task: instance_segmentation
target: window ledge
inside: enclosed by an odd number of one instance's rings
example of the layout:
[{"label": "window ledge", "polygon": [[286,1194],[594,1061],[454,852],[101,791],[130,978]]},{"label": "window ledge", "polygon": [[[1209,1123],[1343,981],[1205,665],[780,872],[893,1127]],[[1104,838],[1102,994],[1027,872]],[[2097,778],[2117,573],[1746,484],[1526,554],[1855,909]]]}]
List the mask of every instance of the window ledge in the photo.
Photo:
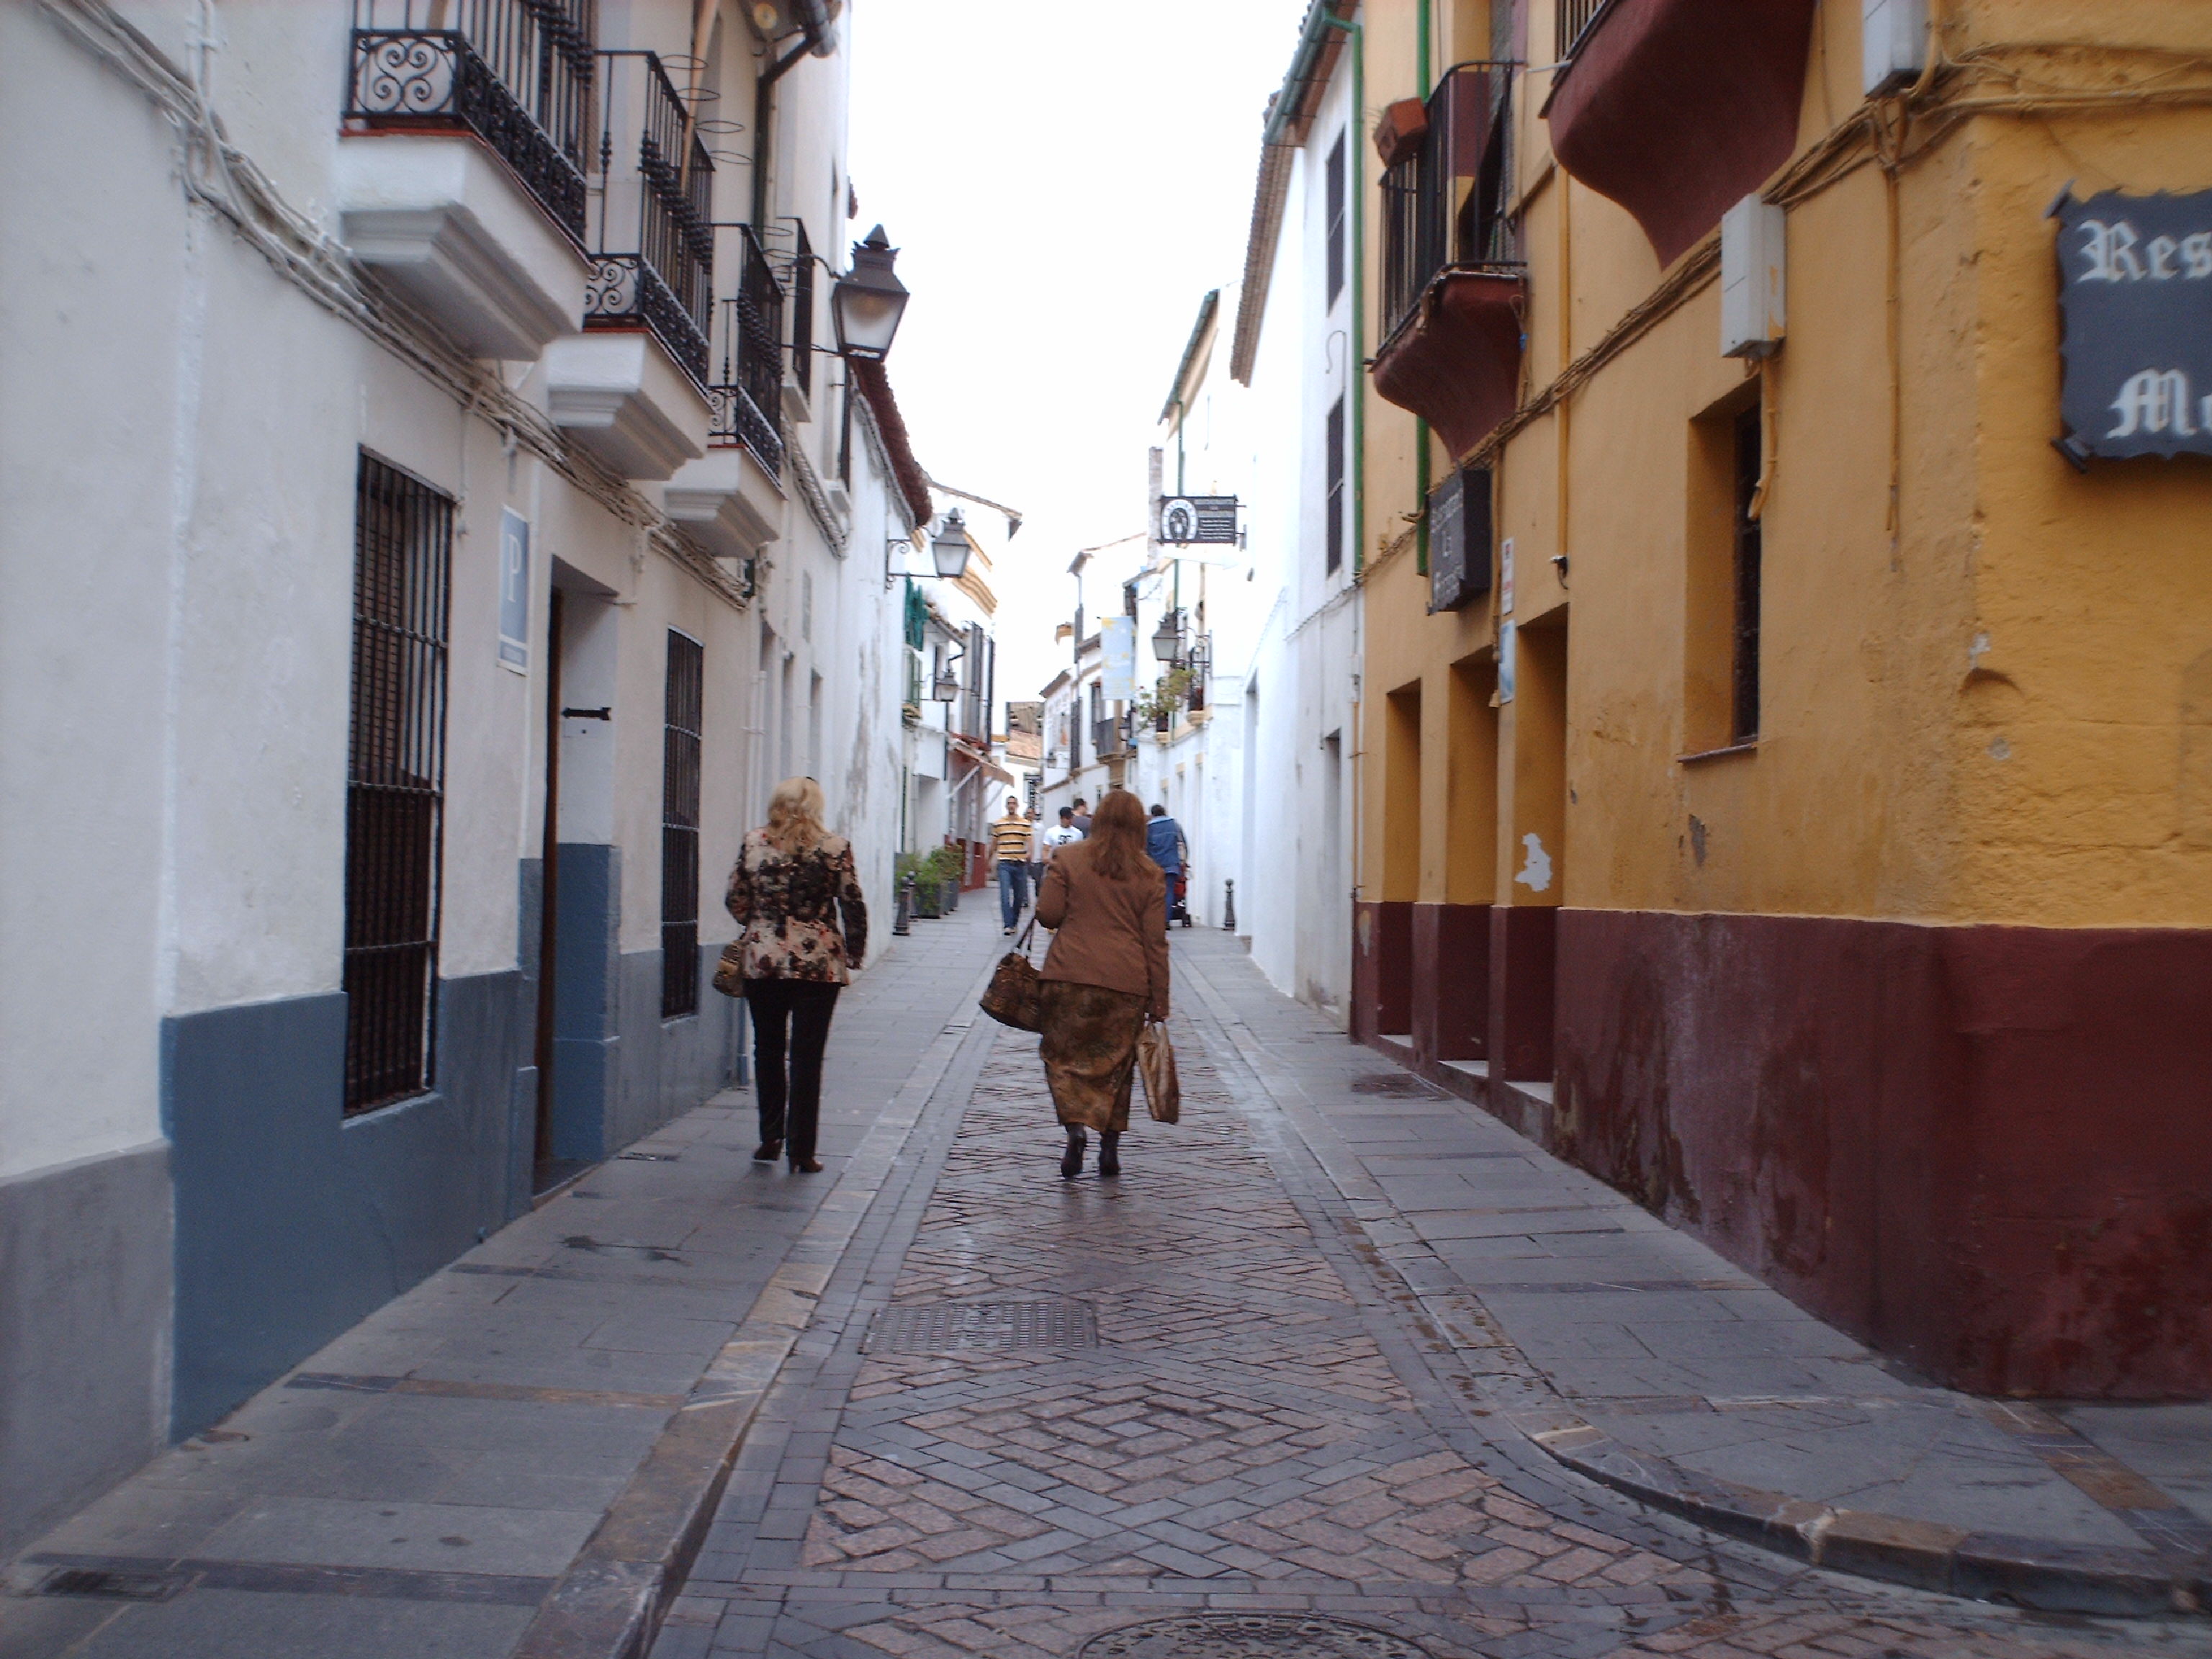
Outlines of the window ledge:
[{"label": "window ledge", "polygon": [[1745,742],[1678,756],[1676,763],[1683,765],[1697,764],[1735,757],[1755,754],[1759,747],[1758,740],[1754,738]]}]

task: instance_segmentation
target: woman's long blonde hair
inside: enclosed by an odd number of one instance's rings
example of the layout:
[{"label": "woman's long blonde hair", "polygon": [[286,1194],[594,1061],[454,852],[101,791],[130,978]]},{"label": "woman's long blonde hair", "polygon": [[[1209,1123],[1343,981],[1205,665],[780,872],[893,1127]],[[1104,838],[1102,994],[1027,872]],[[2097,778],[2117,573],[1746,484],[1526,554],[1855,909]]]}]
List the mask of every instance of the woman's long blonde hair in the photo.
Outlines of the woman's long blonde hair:
[{"label": "woman's long blonde hair", "polygon": [[787,854],[817,848],[829,835],[823,821],[826,799],[820,785],[811,777],[793,777],[781,781],[770,794],[765,836],[769,844]]},{"label": "woman's long blonde hair", "polygon": [[1110,789],[1100,802],[1085,842],[1091,868],[1109,879],[1125,881],[1141,878],[1146,872],[1156,868],[1146,855],[1145,812],[1136,795],[1124,789]]}]

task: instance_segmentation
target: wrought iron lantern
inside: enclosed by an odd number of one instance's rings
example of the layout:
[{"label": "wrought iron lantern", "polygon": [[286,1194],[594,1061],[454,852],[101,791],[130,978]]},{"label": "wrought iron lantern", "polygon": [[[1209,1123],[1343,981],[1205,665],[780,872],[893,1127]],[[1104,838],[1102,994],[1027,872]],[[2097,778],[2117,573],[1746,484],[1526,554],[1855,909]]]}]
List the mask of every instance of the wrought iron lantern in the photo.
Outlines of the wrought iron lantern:
[{"label": "wrought iron lantern", "polygon": [[965,530],[963,518],[959,509],[955,508],[948,515],[944,524],[932,538],[931,550],[937,574],[945,579],[957,581],[964,574],[975,545]]},{"label": "wrought iron lantern", "polygon": [[957,700],[961,690],[959,683],[950,666],[939,669],[933,683],[932,696],[933,701],[949,704]]},{"label": "wrought iron lantern", "polygon": [[864,241],[853,246],[851,270],[836,283],[832,295],[832,312],[841,353],[851,358],[880,361],[888,355],[909,296],[892,269],[897,251],[890,246],[883,227],[879,223]]},{"label": "wrought iron lantern", "polygon": [[1152,641],[1156,658],[1164,664],[1173,664],[1177,659],[1181,650],[1180,612],[1172,611],[1164,613]]}]

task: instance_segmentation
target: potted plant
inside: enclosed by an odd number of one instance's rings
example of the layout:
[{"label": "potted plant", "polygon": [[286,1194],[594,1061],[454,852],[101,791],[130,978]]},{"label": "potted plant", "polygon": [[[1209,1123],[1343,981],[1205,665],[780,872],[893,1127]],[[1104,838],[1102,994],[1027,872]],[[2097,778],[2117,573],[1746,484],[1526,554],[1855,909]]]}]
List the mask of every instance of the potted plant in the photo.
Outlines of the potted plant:
[{"label": "potted plant", "polygon": [[902,853],[895,860],[895,880],[902,885],[912,880],[913,915],[916,919],[937,919],[942,916],[941,891],[932,854]]}]

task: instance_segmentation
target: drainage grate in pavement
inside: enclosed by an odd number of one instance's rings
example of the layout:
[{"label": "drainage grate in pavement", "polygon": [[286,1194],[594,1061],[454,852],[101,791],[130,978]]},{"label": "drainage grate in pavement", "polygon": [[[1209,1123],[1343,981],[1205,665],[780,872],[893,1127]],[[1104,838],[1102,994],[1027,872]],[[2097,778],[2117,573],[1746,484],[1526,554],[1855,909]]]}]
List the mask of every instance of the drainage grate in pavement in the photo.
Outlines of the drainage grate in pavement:
[{"label": "drainage grate in pavement", "polygon": [[1096,1347],[1098,1341],[1095,1310],[1086,1301],[1060,1300],[1008,1303],[925,1304],[885,1309],[876,1315],[866,1339],[866,1350],[873,1352],[951,1352],[1018,1349],[1061,1349]]},{"label": "drainage grate in pavement", "polygon": [[40,1582],[36,1591],[39,1595],[78,1597],[144,1601],[166,1601],[184,1588],[188,1581],[185,1575],[148,1571],[142,1572],[70,1567],[58,1570]]},{"label": "drainage grate in pavement", "polygon": [[1349,1621],[1314,1615],[1200,1613],[1152,1620],[1101,1633],[1079,1650],[1079,1659],[1431,1659],[1425,1650],[1390,1632]]},{"label": "drainage grate in pavement", "polygon": [[1348,1086],[1351,1093],[1396,1098],[1441,1099],[1446,1097],[1443,1092],[1432,1087],[1412,1074],[1400,1072],[1361,1076],[1352,1079]]}]

